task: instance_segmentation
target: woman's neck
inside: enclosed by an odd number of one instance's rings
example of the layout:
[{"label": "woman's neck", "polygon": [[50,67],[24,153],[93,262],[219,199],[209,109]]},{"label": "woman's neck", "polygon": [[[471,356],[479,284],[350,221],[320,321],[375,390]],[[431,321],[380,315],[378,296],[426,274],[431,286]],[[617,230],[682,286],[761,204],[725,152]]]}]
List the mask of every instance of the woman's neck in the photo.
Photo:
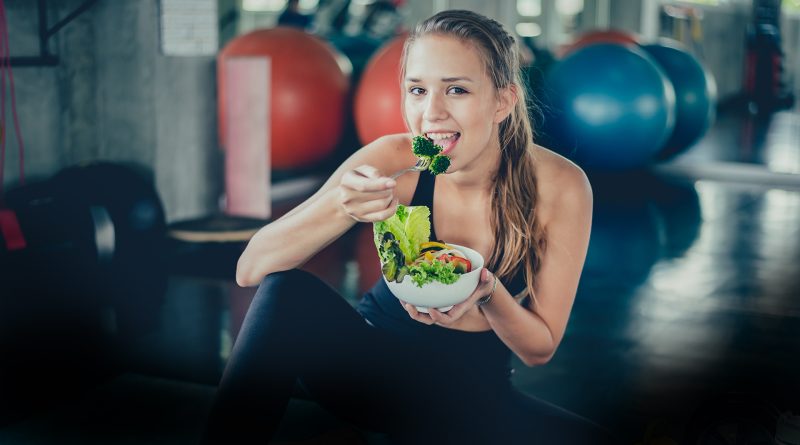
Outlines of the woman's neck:
[{"label": "woman's neck", "polygon": [[491,193],[494,188],[494,181],[499,167],[501,154],[499,144],[493,147],[488,147],[477,157],[467,165],[461,168],[455,173],[443,175],[441,178],[458,190],[462,192],[476,193]]}]

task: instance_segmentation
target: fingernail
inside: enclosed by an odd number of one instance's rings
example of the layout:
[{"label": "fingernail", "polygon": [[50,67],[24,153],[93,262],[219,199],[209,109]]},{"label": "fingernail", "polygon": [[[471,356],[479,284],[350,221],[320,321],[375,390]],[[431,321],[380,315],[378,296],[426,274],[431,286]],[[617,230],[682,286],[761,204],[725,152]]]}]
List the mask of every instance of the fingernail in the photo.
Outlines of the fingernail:
[{"label": "fingernail", "polygon": [[385,184],[386,187],[392,187],[396,186],[396,182],[397,181],[389,179],[391,180],[387,180]]}]

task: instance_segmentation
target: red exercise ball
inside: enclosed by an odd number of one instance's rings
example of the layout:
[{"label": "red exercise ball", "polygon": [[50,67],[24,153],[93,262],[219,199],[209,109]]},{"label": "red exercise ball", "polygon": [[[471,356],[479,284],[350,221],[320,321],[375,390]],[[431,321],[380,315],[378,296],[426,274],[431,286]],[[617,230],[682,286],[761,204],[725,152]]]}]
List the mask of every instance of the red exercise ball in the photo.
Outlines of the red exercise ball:
[{"label": "red exercise ball", "polygon": [[586,46],[597,43],[609,43],[614,44],[639,46],[639,38],[634,34],[624,31],[616,29],[604,29],[602,30],[593,30],[582,34],[571,43],[564,46],[559,52],[559,57],[562,58],[575,51]]},{"label": "red exercise ball", "polygon": [[367,144],[384,135],[407,132],[407,128],[401,111],[400,66],[403,46],[406,36],[403,35],[394,39],[377,51],[367,65],[362,76],[355,96],[354,111],[355,123],[358,136],[362,144]]},{"label": "red exercise ball", "polygon": [[338,56],[334,49],[319,38],[294,28],[278,27],[273,29],[258,30],[238,37],[230,41],[220,53],[218,59],[218,113],[220,142],[224,146],[226,130],[225,113],[224,61],[229,58],[245,56],[269,56],[271,61],[269,122],[271,161],[271,167],[278,170],[308,167],[324,159],[333,152],[343,132],[350,78],[337,61]]}]

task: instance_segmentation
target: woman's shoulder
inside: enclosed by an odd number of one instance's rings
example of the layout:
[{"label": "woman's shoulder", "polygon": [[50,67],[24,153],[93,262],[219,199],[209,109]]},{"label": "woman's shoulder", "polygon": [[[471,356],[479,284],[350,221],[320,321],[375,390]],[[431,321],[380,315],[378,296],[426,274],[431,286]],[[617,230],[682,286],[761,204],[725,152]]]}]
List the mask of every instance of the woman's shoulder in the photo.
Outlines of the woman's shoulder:
[{"label": "woman's shoulder", "polygon": [[592,192],[590,183],[584,171],[572,161],[542,146],[536,145],[534,149],[534,157],[536,164],[537,183],[540,211],[540,219],[544,224],[551,219],[562,209],[566,206],[573,207],[591,207],[592,201]]}]

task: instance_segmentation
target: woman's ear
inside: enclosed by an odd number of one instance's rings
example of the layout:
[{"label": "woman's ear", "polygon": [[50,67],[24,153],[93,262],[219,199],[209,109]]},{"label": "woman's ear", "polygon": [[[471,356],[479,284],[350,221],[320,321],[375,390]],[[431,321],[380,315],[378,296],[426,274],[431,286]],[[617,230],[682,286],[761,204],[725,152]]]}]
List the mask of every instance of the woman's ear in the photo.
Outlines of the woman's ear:
[{"label": "woman's ear", "polygon": [[515,107],[518,100],[517,89],[516,85],[509,85],[508,87],[502,88],[499,92],[498,97],[499,99],[494,121],[499,124],[501,122],[510,115]]}]

